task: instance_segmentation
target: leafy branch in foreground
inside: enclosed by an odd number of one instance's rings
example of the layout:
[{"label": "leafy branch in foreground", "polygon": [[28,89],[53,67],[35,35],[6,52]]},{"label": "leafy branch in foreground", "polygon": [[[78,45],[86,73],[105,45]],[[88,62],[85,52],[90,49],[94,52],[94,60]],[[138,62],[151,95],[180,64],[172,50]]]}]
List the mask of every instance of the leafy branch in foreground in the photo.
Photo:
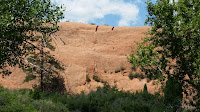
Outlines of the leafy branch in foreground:
[{"label": "leafy branch in foreground", "polygon": [[1,14],[0,17],[1,18],[0,25],[0,69],[3,76],[11,74],[12,71],[9,71],[9,68],[17,66],[27,72],[29,78],[25,81],[36,78],[32,75],[40,74],[41,82],[43,82],[43,76],[45,76],[48,80],[49,74],[58,74],[56,69],[63,70],[63,67],[47,52],[45,52],[46,47],[52,50],[55,48],[51,44],[51,35],[60,29],[57,25],[58,21],[63,18],[63,11],[62,7],[55,6],[57,5],[52,4],[50,0],[1,0],[0,3],[1,4],[0,11]]},{"label": "leafy branch in foreground", "polygon": [[[138,45],[138,51],[130,54],[128,58],[129,62],[135,67],[139,67],[149,77],[153,79],[160,79],[160,81],[166,81],[166,87],[170,90],[169,88],[174,89],[174,86],[168,86],[169,82],[173,82],[175,86],[176,85],[181,85],[176,87],[176,91],[180,91],[182,90],[186,96],[186,98],[193,98],[188,100],[188,105],[193,106],[198,110],[200,107],[200,60],[200,28],[199,23],[200,25],[200,10],[199,5],[200,7],[200,1],[192,0],[193,1],[183,0],[178,0],[177,2],[168,0],[159,0],[154,4],[150,1],[147,2],[147,9],[149,14],[146,23],[152,26],[152,29],[148,33],[149,37],[145,39],[142,43]],[[182,92],[179,92],[179,97],[183,96]],[[169,99],[175,99],[172,95]],[[193,96],[189,95],[193,93]],[[178,104],[181,105],[181,103]]]}]

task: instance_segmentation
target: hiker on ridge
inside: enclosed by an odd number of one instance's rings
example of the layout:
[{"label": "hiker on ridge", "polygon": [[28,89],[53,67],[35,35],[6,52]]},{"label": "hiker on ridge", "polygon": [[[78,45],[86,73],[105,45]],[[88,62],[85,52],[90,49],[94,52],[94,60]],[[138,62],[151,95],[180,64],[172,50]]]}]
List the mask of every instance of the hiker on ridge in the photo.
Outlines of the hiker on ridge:
[{"label": "hiker on ridge", "polygon": [[97,32],[99,26],[97,24],[96,31]]},{"label": "hiker on ridge", "polygon": [[114,30],[114,26],[113,25],[112,30]]}]

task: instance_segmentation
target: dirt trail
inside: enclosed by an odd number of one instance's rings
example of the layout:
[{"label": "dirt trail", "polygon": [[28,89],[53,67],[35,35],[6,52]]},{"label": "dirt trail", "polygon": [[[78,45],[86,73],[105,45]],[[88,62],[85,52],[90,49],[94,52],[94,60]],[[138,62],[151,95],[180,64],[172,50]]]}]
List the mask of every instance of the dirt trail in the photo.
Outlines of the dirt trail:
[{"label": "dirt trail", "polygon": [[[145,37],[144,33],[148,31],[151,27],[142,26],[140,27],[116,27],[112,30],[113,26],[107,26],[103,25],[99,26],[97,31],[95,31],[97,26],[88,24],[68,22],[59,22],[60,31],[53,35],[53,43],[56,48],[55,52],[51,52],[55,57],[65,65],[66,69],[62,74],[65,80],[65,84],[68,91],[75,93],[79,93],[82,91],[88,92],[92,90],[95,90],[97,86],[102,86],[103,84],[99,82],[94,81],[92,78],[93,75],[97,75],[103,80],[107,82],[112,85],[116,85],[119,89],[133,92],[143,89],[144,84],[147,83],[146,79],[142,80],[135,79],[131,80],[128,77],[129,72],[131,72],[131,65],[127,61],[127,56],[132,50],[136,50],[136,46],[135,42],[140,42],[141,38]],[[27,83],[23,83],[25,75],[22,71],[16,68],[14,73],[4,79],[0,78],[0,83],[4,86],[8,88],[16,89],[21,88],[31,88],[33,84],[37,83],[37,81],[32,81]],[[155,92],[155,87],[151,82],[147,84],[148,89],[151,93]],[[125,67],[125,71],[117,73],[114,72],[121,67]],[[86,81],[86,75],[89,74],[92,80],[89,84]]]}]

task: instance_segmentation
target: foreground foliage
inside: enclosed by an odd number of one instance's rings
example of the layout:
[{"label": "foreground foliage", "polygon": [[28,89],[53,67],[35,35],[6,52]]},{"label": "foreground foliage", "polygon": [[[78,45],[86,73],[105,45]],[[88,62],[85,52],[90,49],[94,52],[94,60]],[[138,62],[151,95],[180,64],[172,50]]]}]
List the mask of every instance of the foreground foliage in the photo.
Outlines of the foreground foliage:
[{"label": "foreground foliage", "polygon": [[[154,95],[148,93],[147,88],[147,86],[144,87],[144,91],[142,92],[137,92],[134,94],[129,92],[125,92],[117,90],[115,87],[111,87],[105,83],[104,87],[100,88],[100,87],[95,91],[91,92],[88,94],[80,93],[82,94],[76,94],[72,95],[62,94],[55,92],[48,93],[46,92],[42,92],[38,89],[33,90],[35,91],[23,89],[21,90],[9,90],[2,87],[0,87],[0,111],[3,112],[59,112],[65,112],[69,111],[76,112],[165,112],[173,112],[174,110],[174,106],[168,103],[165,103],[163,97],[158,94]],[[179,108],[179,111],[181,111],[180,107],[175,107]]]},{"label": "foreground foliage", "polygon": [[51,56],[49,52],[45,52],[44,48],[52,50],[56,49],[51,45],[52,36],[50,36],[60,29],[57,25],[58,21],[63,18],[63,11],[62,7],[59,7],[53,4],[52,4],[51,0],[0,0],[1,7],[0,8],[0,58],[0,74],[4,75],[8,75],[12,73],[15,69],[13,68],[18,67],[22,69],[27,73],[27,78],[24,80],[27,81],[37,78],[35,77],[40,77],[41,83],[41,88],[44,89],[44,83],[50,83],[50,79],[59,73],[59,71],[64,69],[58,61]]},{"label": "foreground foliage", "polygon": [[[196,107],[196,109],[200,109],[200,41],[200,7],[200,0],[156,0],[158,1],[154,4],[150,1],[147,2],[148,18],[145,22],[153,27],[148,33],[150,36],[144,39],[142,43],[138,44],[138,48],[137,52],[133,52],[129,57],[129,61],[133,66],[135,68],[139,68],[146,74],[149,79],[157,79],[162,82],[166,82],[166,87],[167,87],[164,91],[168,99],[174,99],[174,95],[170,97],[169,93],[171,89],[176,92],[177,97],[183,98],[183,91],[188,99],[186,103],[191,106]],[[175,85],[167,85],[172,83],[171,82]]]}]

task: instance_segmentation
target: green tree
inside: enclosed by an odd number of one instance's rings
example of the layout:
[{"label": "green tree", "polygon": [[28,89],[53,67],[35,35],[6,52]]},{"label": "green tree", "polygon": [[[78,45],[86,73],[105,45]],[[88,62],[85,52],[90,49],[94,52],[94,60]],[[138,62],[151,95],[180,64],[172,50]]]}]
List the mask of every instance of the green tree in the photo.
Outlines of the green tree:
[{"label": "green tree", "polygon": [[49,74],[57,73],[55,69],[51,67],[63,69],[57,61],[53,57],[49,55],[49,53],[43,50],[44,47],[52,49],[53,47],[51,44],[51,35],[60,29],[57,25],[58,21],[63,18],[63,11],[62,7],[55,6],[57,5],[52,4],[50,0],[1,0],[0,3],[1,4],[0,11],[0,58],[0,73],[4,75],[8,75],[13,71],[8,69],[17,66],[21,68],[28,73],[29,79],[34,79],[39,72],[41,79],[41,87],[43,84],[43,77],[45,76],[50,77],[44,73]]},{"label": "green tree", "polygon": [[147,85],[145,84],[143,89],[143,93],[148,93]]},{"label": "green tree", "polygon": [[[152,29],[147,33],[148,37],[143,40],[142,43],[138,44],[138,50],[130,54],[128,58],[129,61],[135,68],[138,67],[146,74],[148,78],[153,79],[157,79],[160,81],[164,81],[170,79],[175,83],[179,83],[181,85],[178,89],[178,91],[183,88],[185,94],[188,96],[187,90],[192,87],[188,93],[196,93],[196,95],[190,100],[191,104],[199,109],[200,107],[200,46],[200,0],[156,0],[158,1],[154,4],[150,1],[145,2],[147,3],[148,17],[145,23],[151,25]],[[182,93],[181,91],[177,93]]]}]

